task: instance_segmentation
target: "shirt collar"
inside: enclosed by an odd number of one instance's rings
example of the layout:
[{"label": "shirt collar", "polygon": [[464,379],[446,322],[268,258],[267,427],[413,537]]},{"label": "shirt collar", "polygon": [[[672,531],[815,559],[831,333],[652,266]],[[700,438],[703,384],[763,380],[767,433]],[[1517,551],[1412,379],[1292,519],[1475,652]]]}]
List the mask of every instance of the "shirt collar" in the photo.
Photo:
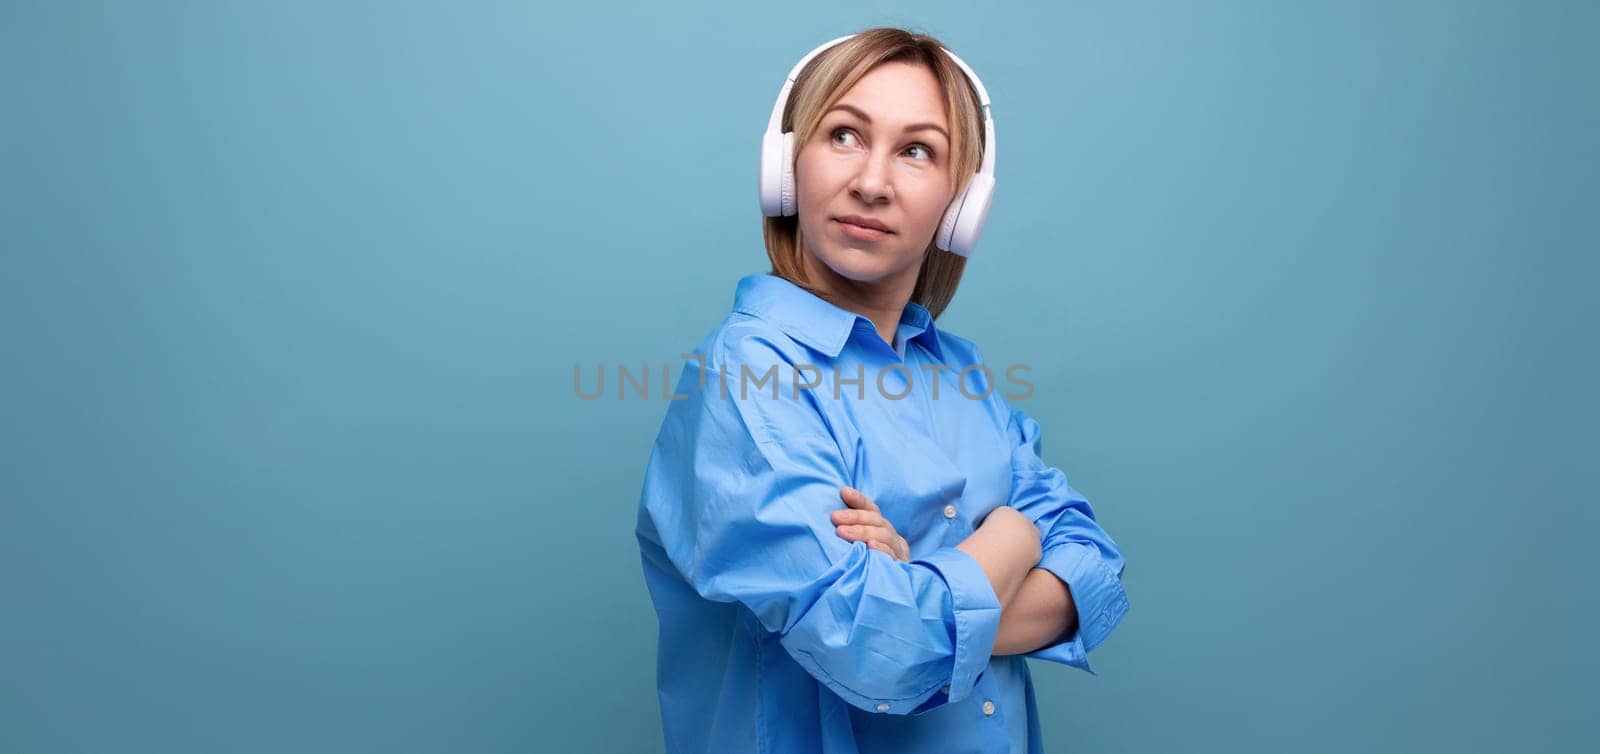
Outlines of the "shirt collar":
[{"label": "shirt collar", "polygon": [[[793,338],[833,358],[837,358],[860,320],[865,328],[875,331],[875,326],[869,318],[839,307],[781,277],[768,273],[746,275],[737,284],[733,310],[752,315],[772,323]],[[900,327],[910,327],[908,342],[919,342],[940,360],[944,359],[931,312],[914,301],[908,301],[900,317]]]}]

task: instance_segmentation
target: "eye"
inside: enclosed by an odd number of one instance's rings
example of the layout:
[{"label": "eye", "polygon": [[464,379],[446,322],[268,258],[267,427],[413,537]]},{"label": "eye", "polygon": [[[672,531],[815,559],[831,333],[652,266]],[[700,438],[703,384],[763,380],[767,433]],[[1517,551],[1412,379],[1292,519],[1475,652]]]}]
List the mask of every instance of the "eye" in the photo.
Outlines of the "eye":
[{"label": "eye", "polygon": [[834,143],[838,143],[836,138],[841,134],[849,134],[854,136],[854,132],[847,128],[840,127],[833,130],[830,135],[834,139]]},{"label": "eye", "polygon": [[[936,155],[933,150],[926,145],[919,142],[908,146],[906,150],[919,149],[926,153],[926,157],[922,158],[925,161],[933,161]],[[840,142],[836,141],[841,134],[848,134],[852,136],[856,136],[853,130],[846,127],[837,127],[830,132],[830,136],[836,144]]]}]

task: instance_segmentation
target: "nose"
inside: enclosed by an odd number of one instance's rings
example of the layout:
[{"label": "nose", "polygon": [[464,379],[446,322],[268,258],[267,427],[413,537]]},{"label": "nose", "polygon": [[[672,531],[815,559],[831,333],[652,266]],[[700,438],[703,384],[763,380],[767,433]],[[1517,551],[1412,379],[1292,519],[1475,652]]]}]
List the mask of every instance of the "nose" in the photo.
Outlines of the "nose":
[{"label": "nose", "polygon": [[863,202],[870,205],[886,201],[892,197],[893,190],[889,179],[890,173],[889,162],[893,159],[892,155],[880,155],[874,152],[861,161],[850,185],[851,192]]}]

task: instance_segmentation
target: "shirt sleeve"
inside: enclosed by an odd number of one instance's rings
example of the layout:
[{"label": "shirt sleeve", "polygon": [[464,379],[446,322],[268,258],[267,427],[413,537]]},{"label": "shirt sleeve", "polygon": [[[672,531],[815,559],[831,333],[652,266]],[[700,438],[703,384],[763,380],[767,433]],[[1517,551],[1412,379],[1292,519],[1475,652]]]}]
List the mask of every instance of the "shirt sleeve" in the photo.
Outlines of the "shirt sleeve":
[{"label": "shirt sleeve", "polygon": [[[789,364],[769,341],[753,335],[714,344],[704,365],[689,361],[678,391],[686,397],[670,408],[646,472],[646,505],[673,565],[703,599],[743,604],[806,671],[848,703],[868,711],[903,715],[923,712],[939,702],[965,699],[988,664],[1002,611],[991,585],[974,558],[950,546],[907,563],[838,536],[830,514],[845,507],[838,493],[852,481],[842,452],[815,401],[828,396],[804,391],[794,398]],[[757,379],[776,364],[779,394],[740,373],[746,365]]]},{"label": "shirt sleeve", "polygon": [[1070,485],[1064,472],[1043,462],[1041,432],[1038,422],[1021,409],[1009,408],[1008,435],[1012,443],[1012,490],[1009,504],[1027,516],[1040,529],[1042,556],[1037,567],[1051,571],[1069,587],[1078,616],[1077,630],[1068,638],[1024,655],[1061,663],[1097,675],[1090,666],[1086,655],[1108,637],[1130,607],[1121,579],[1126,564],[1118,546],[1097,521],[1090,503]]}]

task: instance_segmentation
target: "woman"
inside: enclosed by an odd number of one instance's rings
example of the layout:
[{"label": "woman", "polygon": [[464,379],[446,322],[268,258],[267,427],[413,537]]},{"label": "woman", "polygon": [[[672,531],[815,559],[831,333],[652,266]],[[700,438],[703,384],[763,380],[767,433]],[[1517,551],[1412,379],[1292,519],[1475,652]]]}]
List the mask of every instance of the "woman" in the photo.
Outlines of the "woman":
[{"label": "woman", "polygon": [[762,159],[765,238],[772,271],[739,280],[731,313],[691,353],[649,458],[637,527],[646,581],[660,620],[658,687],[668,752],[1043,752],[1027,657],[1056,661],[1091,672],[1085,653],[1103,641],[1129,608],[1120,580],[1125,559],[1061,471],[1042,463],[1038,423],[1004,402],[973,343],[933,326],[952,295],[986,214],[993,164],[992,121],[985,125],[987,96],[968,68],[931,37],[881,27],[826,44],[802,60],[787,97],[780,94]]}]

